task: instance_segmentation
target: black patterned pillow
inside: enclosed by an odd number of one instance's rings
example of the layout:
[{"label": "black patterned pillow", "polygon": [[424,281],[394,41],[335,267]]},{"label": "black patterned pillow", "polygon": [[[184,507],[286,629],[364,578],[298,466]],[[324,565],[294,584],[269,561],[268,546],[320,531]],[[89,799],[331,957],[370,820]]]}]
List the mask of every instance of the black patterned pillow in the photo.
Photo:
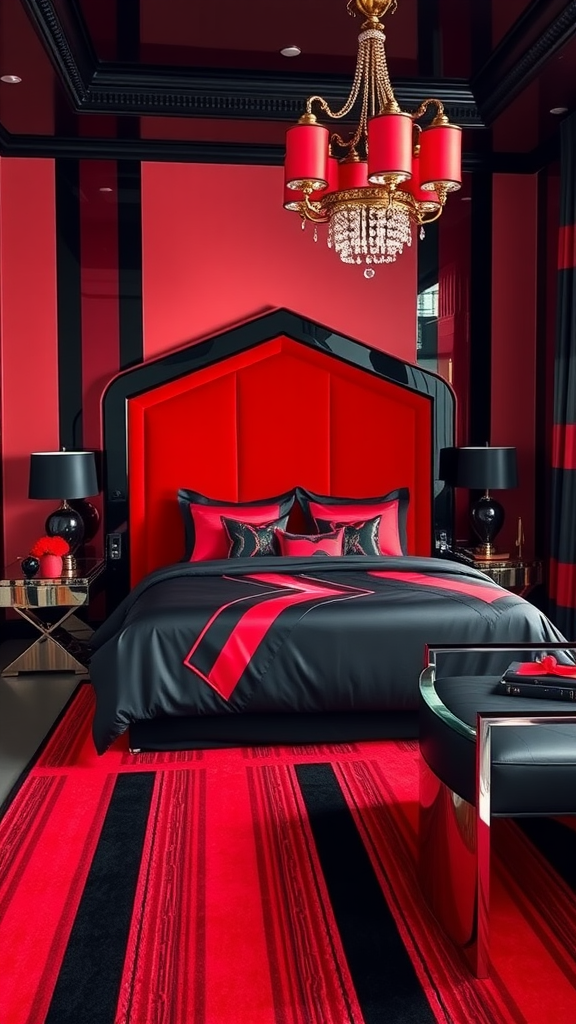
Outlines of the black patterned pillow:
[{"label": "black patterned pillow", "polygon": [[289,516],[287,515],[273,521],[259,525],[247,523],[226,517],[220,517],[230,540],[230,547],[227,557],[253,557],[278,555],[279,551],[278,541],[275,533],[276,529],[285,530]]},{"label": "black patterned pillow", "polygon": [[344,523],[321,520],[317,520],[318,529],[322,532],[342,528],[344,529],[343,550],[344,555],[380,556],[379,535],[381,516],[379,515],[365,521],[350,523]]}]

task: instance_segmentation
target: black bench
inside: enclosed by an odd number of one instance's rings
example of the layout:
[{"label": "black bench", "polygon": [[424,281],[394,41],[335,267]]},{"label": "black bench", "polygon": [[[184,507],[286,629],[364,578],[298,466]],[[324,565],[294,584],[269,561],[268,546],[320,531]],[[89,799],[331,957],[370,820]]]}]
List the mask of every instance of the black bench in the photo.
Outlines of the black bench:
[{"label": "black bench", "polygon": [[576,815],[576,703],[511,696],[496,691],[501,675],[436,677],[438,660],[454,652],[511,652],[510,660],[534,660],[544,652],[575,650],[576,643],[532,644],[520,648],[495,645],[439,647],[428,649],[428,664],[420,678],[420,878],[425,899],[448,935],[464,950],[477,978],[488,974],[490,838],[491,817]]}]

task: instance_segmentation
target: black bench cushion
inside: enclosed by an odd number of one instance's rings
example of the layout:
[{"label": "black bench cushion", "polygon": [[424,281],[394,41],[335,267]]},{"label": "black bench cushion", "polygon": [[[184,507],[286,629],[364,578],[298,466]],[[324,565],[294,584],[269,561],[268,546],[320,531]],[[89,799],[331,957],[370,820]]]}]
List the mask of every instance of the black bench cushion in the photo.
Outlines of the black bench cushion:
[{"label": "black bench cushion", "polygon": [[[508,727],[495,730],[492,735],[492,814],[517,817],[524,814],[576,814],[576,723],[551,726]],[[456,717],[475,728],[477,711],[505,714],[510,711],[536,714],[546,711],[576,713],[576,704],[572,702],[511,697],[497,692],[498,676],[488,677],[447,677],[437,681],[436,690],[441,700]],[[437,718],[421,699],[420,718],[420,741],[422,753],[433,772],[449,787],[470,803],[475,804],[476,745],[474,740],[463,737]]]}]

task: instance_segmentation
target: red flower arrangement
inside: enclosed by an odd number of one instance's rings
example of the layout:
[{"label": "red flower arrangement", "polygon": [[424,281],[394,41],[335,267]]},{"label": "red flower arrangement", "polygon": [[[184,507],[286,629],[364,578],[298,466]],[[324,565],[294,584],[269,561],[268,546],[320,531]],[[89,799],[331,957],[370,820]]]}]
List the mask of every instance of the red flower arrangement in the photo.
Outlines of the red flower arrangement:
[{"label": "red flower arrangement", "polygon": [[70,550],[68,542],[63,538],[59,536],[41,536],[32,546],[30,550],[30,555],[39,558],[45,555],[65,556]]}]

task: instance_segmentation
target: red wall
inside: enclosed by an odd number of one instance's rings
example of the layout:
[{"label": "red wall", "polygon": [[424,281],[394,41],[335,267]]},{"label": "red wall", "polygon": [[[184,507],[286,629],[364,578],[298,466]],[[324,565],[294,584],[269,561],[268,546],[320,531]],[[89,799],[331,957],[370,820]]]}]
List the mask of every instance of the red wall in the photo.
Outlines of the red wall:
[{"label": "red wall", "polygon": [[325,244],[325,226],[318,227],[319,241],[314,244],[311,224],[302,232],[300,218],[282,208],[283,171],[280,167],[147,163],[142,170],[144,345],[147,359],[272,308],[286,307],[374,347],[414,362],[416,355],[416,241],[394,264],[377,268],[375,277],[367,281],[361,267],[345,266]]},{"label": "red wall", "polygon": [[536,439],[535,433],[537,298],[537,215],[538,187],[536,175],[499,175],[493,178],[492,320],[491,363],[491,444],[517,447],[519,488],[498,494],[506,512],[506,520],[497,544],[512,555],[517,551],[514,545],[518,516],[522,518],[525,536],[525,555],[534,555],[535,485],[535,461]]},{"label": "red wall", "polygon": [[4,553],[7,564],[28,553],[30,545],[42,531],[44,519],[55,503],[28,500],[29,455],[32,451],[58,448],[58,401],[54,161],[49,159],[0,159],[0,334]]}]

